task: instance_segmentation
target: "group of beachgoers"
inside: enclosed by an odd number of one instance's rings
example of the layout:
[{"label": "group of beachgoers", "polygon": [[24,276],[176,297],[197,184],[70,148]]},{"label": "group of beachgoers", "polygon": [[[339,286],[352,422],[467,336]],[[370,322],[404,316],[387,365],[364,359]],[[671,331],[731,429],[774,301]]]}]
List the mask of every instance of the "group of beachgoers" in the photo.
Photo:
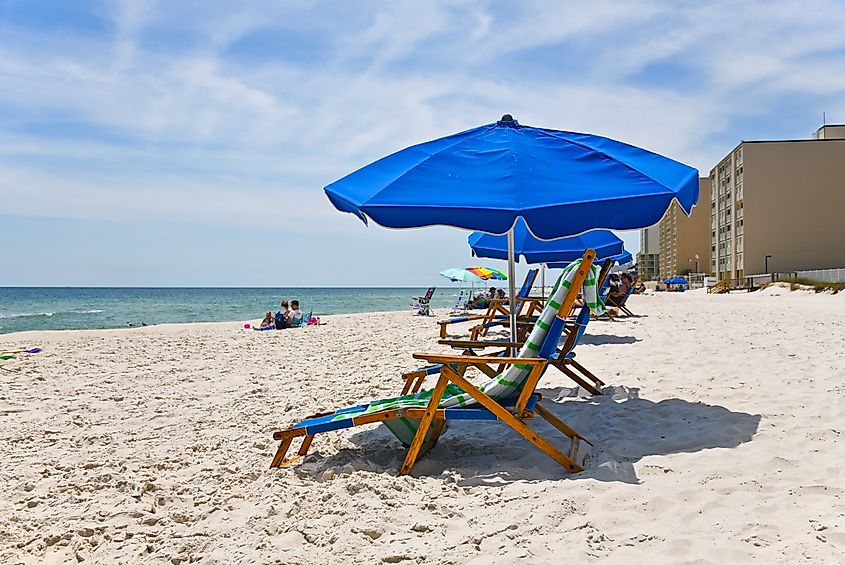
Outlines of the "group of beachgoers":
[{"label": "group of beachgoers", "polygon": [[262,330],[267,329],[284,329],[294,327],[302,327],[304,315],[300,308],[299,300],[293,300],[289,302],[284,299],[280,304],[280,310],[274,315],[272,311],[267,311],[258,329]]},{"label": "group of beachgoers", "polygon": [[500,303],[505,304],[507,303],[507,298],[504,290],[491,287],[487,292],[482,292],[471,298],[467,304],[467,308],[472,309],[486,308],[491,300],[496,299],[500,301]]}]

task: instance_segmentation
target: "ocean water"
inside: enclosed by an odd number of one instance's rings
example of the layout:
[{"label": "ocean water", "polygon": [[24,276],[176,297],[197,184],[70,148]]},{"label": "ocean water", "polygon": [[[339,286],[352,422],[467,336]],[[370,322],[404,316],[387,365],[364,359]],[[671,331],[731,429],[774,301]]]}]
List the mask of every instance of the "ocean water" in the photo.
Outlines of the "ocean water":
[{"label": "ocean water", "polygon": [[[411,297],[421,295],[427,289],[413,288],[108,288],[40,287],[0,287],[0,334],[30,330],[46,330],[115,328],[146,324],[251,320],[263,318],[265,311],[277,311],[281,300],[299,300],[301,309],[306,313],[313,310],[314,315],[410,310]],[[432,307],[453,306],[458,290],[454,288],[437,289],[432,301]]]}]

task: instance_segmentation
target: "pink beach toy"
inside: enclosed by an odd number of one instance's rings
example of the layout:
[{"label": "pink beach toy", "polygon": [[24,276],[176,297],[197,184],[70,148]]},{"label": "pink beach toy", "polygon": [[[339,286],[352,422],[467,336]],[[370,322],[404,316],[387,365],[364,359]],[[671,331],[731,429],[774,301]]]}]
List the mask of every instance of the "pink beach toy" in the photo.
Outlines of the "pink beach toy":
[{"label": "pink beach toy", "polygon": [[250,329],[250,327],[251,327],[249,323],[245,323],[243,327],[245,329]]}]

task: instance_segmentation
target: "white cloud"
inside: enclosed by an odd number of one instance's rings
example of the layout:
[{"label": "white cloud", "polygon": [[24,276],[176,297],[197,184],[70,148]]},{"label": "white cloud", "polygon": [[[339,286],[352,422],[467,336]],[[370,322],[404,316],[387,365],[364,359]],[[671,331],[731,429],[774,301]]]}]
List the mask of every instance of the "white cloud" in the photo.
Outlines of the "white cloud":
[{"label": "white cloud", "polygon": [[[337,6],[344,16],[336,19],[324,4],[249,2],[240,5],[130,1],[103,5],[113,33],[106,39],[67,33],[48,34],[0,25],[0,121],[0,187],[7,212],[87,218],[119,217],[243,225],[267,209],[284,209],[292,200],[300,203],[302,231],[334,214],[321,193],[322,186],[361,165],[404,146],[496,120],[505,110],[528,124],[607,135],[669,155],[706,170],[729,149],[723,138],[738,118],[769,113],[768,102],[789,92],[828,97],[845,94],[840,52],[845,48],[845,5],[829,2],[680,4],[672,2],[544,3],[497,6],[481,3],[395,2],[378,8]],[[293,44],[287,53],[240,58],[229,53],[232,46],[263,29],[301,31],[326,48],[320,59],[298,62]],[[655,85],[639,75],[667,61],[684,69],[684,81],[674,84],[669,76]],[[151,42],[149,33],[165,30],[187,42]],[[580,57],[578,74],[570,72],[572,52]],[[845,112],[843,104],[826,109]],[[340,223],[340,232],[355,223]]]}]

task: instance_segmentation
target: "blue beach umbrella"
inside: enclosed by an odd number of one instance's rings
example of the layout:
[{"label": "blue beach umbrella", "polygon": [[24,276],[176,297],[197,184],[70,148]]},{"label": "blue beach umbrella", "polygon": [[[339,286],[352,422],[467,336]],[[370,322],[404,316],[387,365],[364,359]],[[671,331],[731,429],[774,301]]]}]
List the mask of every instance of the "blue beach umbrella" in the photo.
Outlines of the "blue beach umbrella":
[{"label": "blue beach umbrella", "polygon": [[[325,187],[326,194],[336,209],[355,214],[366,223],[368,218],[385,227],[400,228],[445,225],[495,234],[509,233],[509,249],[513,250],[513,228],[518,218],[523,218],[529,231],[541,239],[553,239],[581,233],[595,228],[636,229],[656,224],[674,199],[688,215],[698,199],[698,170],[679,162],[627,144],[600,136],[524,126],[507,114],[499,121],[404,149],[369,164]],[[510,296],[515,295],[512,251],[509,255]],[[512,315],[511,328],[515,338],[515,319]]]},{"label": "blue beach umbrella", "polygon": [[633,257],[631,253],[626,250],[622,253],[618,255],[611,257],[618,265],[624,265],[633,262]]},{"label": "blue beach umbrella", "polygon": [[[596,260],[601,261],[612,256],[618,255],[624,252],[623,241],[609,230],[594,230],[574,236],[549,240],[538,239],[531,234],[522,218],[519,218],[513,228],[514,255],[517,260],[521,257],[528,263],[570,262],[581,257],[586,249],[596,250]],[[483,232],[474,232],[467,238],[473,254],[478,257],[508,260],[508,236],[487,234]]]},{"label": "blue beach umbrella", "polygon": [[[608,257],[605,257],[613,260],[616,264],[620,265],[624,265],[633,261],[633,257],[631,253],[626,250],[622,252],[622,253]],[[569,262],[560,262],[558,263],[549,263],[547,267],[554,269],[562,269],[568,266]]]}]

